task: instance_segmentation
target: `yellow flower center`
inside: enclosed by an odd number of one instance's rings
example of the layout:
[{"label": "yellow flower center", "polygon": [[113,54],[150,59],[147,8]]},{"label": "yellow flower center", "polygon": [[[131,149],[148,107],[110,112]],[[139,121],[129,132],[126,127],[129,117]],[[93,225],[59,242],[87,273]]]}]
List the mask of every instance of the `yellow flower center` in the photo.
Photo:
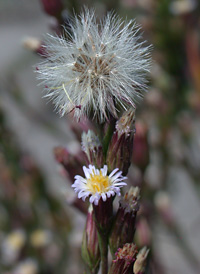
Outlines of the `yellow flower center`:
[{"label": "yellow flower center", "polygon": [[87,186],[89,191],[94,194],[98,192],[99,193],[103,193],[107,192],[112,183],[111,182],[110,178],[107,176],[103,176],[101,170],[99,175],[93,174],[92,173],[89,179],[87,179]]}]

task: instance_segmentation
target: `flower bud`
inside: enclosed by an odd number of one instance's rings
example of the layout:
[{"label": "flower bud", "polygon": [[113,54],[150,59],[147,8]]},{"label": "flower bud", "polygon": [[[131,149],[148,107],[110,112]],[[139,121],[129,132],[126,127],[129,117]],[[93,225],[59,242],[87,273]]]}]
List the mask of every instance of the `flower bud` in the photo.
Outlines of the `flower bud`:
[{"label": "flower bud", "polygon": [[98,231],[106,233],[108,233],[111,227],[111,225],[113,214],[113,197],[110,197],[105,201],[103,201],[102,197],[99,201],[98,205],[93,205],[95,220]]},{"label": "flower bud", "polygon": [[158,191],[155,196],[154,201],[156,208],[162,217],[168,225],[169,225],[173,224],[174,220],[174,218],[171,207],[171,203],[170,198],[167,192],[163,191]]},{"label": "flower bud", "polygon": [[109,241],[111,253],[114,255],[114,254],[118,248],[123,246],[124,244],[128,242],[132,242],[133,240],[135,229],[135,224],[137,212],[139,209],[139,198],[140,200],[139,192],[140,192],[138,187],[131,187],[130,189],[119,202],[119,209],[118,209],[110,237]]},{"label": "flower bud", "polygon": [[101,168],[103,165],[103,152],[102,145],[98,137],[92,130],[88,130],[88,132],[87,133],[83,132],[82,137],[82,149],[85,153],[87,156],[88,164],[91,164],[98,168]]},{"label": "flower bud", "polygon": [[132,273],[133,266],[134,260],[135,262],[137,252],[137,248],[135,244],[131,243],[126,243],[123,247],[118,249],[115,255],[116,257],[116,259],[112,261],[111,268],[110,266],[109,274],[128,274]]},{"label": "flower bud", "polygon": [[113,135],[109,145],[107,155],[106,162],[108,166],[109,171],[114,170],[112,169],[118,168],[123,171],[123,175],[126,175],[128,173],[128,169],[131,163],[131,159],[133,146],[133,141],[135,129],[134,125],[135,119],[135,109],[131,109],[127,111],[126,110],[122,116],[116,123],[116,129]]},{"label": "flower bud", "polygon": [[82,257],[86,265],[89,269],[91,273],[97,273],[98,271],[100,260],[100,252],[99,248],[97,232],[95,223],[93,215],[93,209],[91,204],[88,210],[88,213],[86,222],[86,226],[83,234],[82,247]]},{"label": "flower bud", "polygon": [[36,38],[32,37],[28,37],[23,40],[23,46],[27,49],[32,51],[40,55],[45,58],[46,56],[47,58],[48,53],[46,51],[45,46],[41,41]]},{"label": "flower bud", "polygon": [[136,123],[136,132],[134,140],[133,155],[132,160],[133,158],[133,163],[137,166],[143,171],[147,166],[149,162],[149,150],[147,136],[147,128],[144,124],[140,123]]},{"label": "flower bud", "polygon": [[136,227],[135,240],[138,245],[139,246],[150,245],[151,243],[152,238],[152,234],[148,223],[146,219],[146,218],[143,217],[141,215],[137,223]]},{"label": "flower bud", "polygon": [[43,6],[44,11],[49,15],[57,17],[58,16],[59,16],[61,12],[63,7],[62,2],[61,0],[41,0],[41,2]]},{"label": "flower bud", "polygon": [[136,274],[143,274],[145,271],[146,264],[147,258],[149,251],[150,250],[146,248],[148,247],[143,247],[139,252],[137,256],[136,260],[133,267],[133,273]]},{"label": "flower bud", "polygon": [[68,175],[72,182],[74,181],[74,178],[76,174],[80,174],[81,175],[83,174],[82,165],[81,153],[77,153],[76,155],[72,155],[65,147],[57,146],[59,147],[54,148],[54,155],[57,162],[61,164],[67,172]]}]

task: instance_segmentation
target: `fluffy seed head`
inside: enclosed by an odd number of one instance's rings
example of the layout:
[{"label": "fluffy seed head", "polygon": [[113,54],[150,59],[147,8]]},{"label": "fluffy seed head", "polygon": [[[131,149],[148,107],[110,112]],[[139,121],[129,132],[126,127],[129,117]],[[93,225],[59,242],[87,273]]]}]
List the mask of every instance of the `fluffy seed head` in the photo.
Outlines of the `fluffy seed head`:
[{"label": "fluffy seed head", "polygon": [[[122,110],[127,110],[130,106],[134,107],[137,100],[142,97],[142,93],[146,90],[146,75],[150,67],[149,47],[145,47],[142,42],[139,42],[138,28],[133,21],[125,22],[112,13],[108,13],[106,17],[98,23],[95,18],[94,12],[86,9],[80,16],[76,16],[70,25],[71,29],[70,33],[65,30],[63,37],[54,37],[50,35],[49,40],[46,44],[47,58],[38,67],[39,78],[46,87],[46,96],[53,100],[56,108],[62,116],[67,113],[74,111],[74,116],[78,119],[85,115],[91,118],[97,118],[101,122],[105,121],[111,115],[118,118],[118,113]],[[70,36],[69,41],[64,37]]]}]

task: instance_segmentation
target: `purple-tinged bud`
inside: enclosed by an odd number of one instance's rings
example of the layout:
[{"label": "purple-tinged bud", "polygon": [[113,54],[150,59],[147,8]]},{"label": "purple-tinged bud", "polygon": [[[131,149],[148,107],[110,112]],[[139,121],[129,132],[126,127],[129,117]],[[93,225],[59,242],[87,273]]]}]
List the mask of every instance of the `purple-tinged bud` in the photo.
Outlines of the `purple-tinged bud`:
[{"label": "purple-tinged bud", "polygon": [[61,0],[41,0],[42,5],[44,10],[48,15],[57,17],[58,16],[59,16],[62,11],[63,7],[62,2]]},{"label": "purple-tinged bud", "polygon": [[88,130],[88,132],[87,133],[83,132],[82,137],[82,149],[85,153],[87,157],[88,163],[93,165],[97,168],[101,168],[103,165],[104,164],[103,159],[103,152],[102,145],[98,137],[92,130]]},{"label": "purple-tinged bud", "polygon": [[136,260],[133,267],[133,273],[136,274],[143,274],[145,273],[145,269],[147,260],[148,252],[149,254],[149,249],[146,248],[148,247],[143,247],[139,252],[137,256]]},{"label": "purple-tinged bud", "polygon": [[98,272],[100,260],[100,253],[98,240],[97,231],[94,219],[93,213],[93,209],[92,205],[90,205],[87,216],[86,225],[83,235],[82,246],[81,250],[82,252],[82,257],[86,265],[90,272],[94,274]]},{"label": "purple-tinged bud", "polygon": [[147,166],[149,162],[149,149],[147,137],[147,128],[143,123],[139,122],[137,122],[136,125],[136,133],[134,139],[133,155],[132,159],[134,164],[139,167],[143,172]]},{"label": "purple-tinged bud", "polygon": [[129,274],[133,273],[133,264],[136,258],[137,252],[137,248],[135,244],[131,243],[126,243],[123,247],[118,249],[115,255],[116,257],[116,259],[112,261],[111,268],[110,266],[109,274]]},{"label": "purple-tinged bud", "polygon": [[135,239],[136,243],[137,241],[138,246],[142,246],[147,245],[148,247],[151,243],[152,238],[152,234],[148,223],[146,219],[147,218],[145,218],[141,216],[137,222],[136,228]]},{"label": "purple-tinged bud", "polygon": [[37,38],[31,37],[27,37],[29,38],[25,38],[23,42],[23,46],[27,49],[28,49],[40,55],[45,58],[46,57],[48,56],[48,53],[47,53],[45,45],[39,40]]},{"label": "purple-tinged bud", "polygon": [[116,168],[118,168],[123,171],[123,175],[127,175],[129,166],[130,166],[131,162],[132,153],[133,147],[133,142],[135,130],[135,109],[131,109],[127,111],[122,115],[122,116],[116,123],[116,129],[113,135],[108,148],[107,154],[106,163],[108,166],[109,171],[111,171]]},{"label": "purple-tinged bud", "polygon": [[113,197],[110,197],[105,201],[103,201],[102,197],[99,201],[98,205],[93,205],[95,220],[97,228],[99,232],[102,232],[107,234],[110,230],[113,216]]},{"label": "purple-tinged bud", "polygon": [[137,212],[139,209],[139,201],[140,197],[139,195],[140,191],[138,187],[131,187],[130,189],[119,202],[119,208],[117,212],[115,220],[113,225],[111,234],[109,240],[110,249],[112,254],[113,255],[114,255],[117,249],[121,247],[126,243],[129,242],[133,242],[133,240],[135,229],[135,225]]},{"label": "purple-tinged bud", "polygon": [[168,225],[170,225],[174,223],[174,216],[172,211],[170,198],[167,192],[163,191],[158,191],[155,196],[154,201],[156,208],[164,220]]},{"label": "purple-tinged bud", "polygon": [[82,170],[83,163],[82,158],[83,160],[83,156],[81,151],[75,155],[73,155],[64,147],[59,146],[55,148],[54,149],[54,155],[57,162],[61,164],[67,172],[68,175],[72,182],[74,181],[74,177],[78,174],[83,175],[83,168]]}]

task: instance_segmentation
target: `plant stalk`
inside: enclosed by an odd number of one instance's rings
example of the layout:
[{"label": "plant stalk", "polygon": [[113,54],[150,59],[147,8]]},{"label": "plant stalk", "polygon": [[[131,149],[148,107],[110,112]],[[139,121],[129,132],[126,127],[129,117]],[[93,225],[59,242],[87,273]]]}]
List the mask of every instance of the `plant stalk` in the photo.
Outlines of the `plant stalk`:
[{"label": "plant stalk", "polygon": [[101,258],[101,273],[103,274],[107,274],[108,272],[108,240],[107,233],[106,233],[102,231],[98,231],[98,237],[100,250]]}]

